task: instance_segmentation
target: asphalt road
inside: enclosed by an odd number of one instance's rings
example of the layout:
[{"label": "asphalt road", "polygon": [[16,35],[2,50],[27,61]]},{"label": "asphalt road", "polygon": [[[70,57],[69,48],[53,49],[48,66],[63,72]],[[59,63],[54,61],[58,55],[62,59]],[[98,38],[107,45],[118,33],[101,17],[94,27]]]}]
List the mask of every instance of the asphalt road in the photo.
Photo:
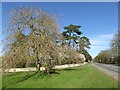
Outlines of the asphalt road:
[{"label": "asphalt road", "polygon": [[117,73],[120,73],[120,67],[111,65],[109,64],[110,65],[106,64],[94,63],[96,65],[103,68],[108,69],[108,70],[113,71]]},{"label": "asphalt road", "polygon": [[97,63],[93,63],[93,67],[94,66],[99,69],[105,73],[118,81],[120,81],[120,78],[117,77],[120,77],[120,66],[116,66],[109,64],[105,64]]}]

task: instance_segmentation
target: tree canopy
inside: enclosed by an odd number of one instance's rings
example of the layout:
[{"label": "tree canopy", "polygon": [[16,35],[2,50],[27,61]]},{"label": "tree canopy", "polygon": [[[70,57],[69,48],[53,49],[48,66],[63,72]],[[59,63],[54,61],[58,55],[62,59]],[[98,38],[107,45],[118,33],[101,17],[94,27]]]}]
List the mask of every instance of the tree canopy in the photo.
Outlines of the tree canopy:
[{"label": "tree canopy", "polygon": [[[5,32],[6,36],[6,38],[4,41],[4,46],[5,44],[4,51],[5,53],[3,57],[3,66],[4,70],[16,67],[29,67],[34,64],[35,67],[36,65],[37,71],[40,71],[40,67],[45,67],[45,72],[49,74],[53,69],[54,66],[60,64],[83,63],[80,61],[84,61],[82,57],[83,57],[77,50],[76,48],[78,48],[79,40],[81,39],[83,43],[83,47],[89,48],[90,42],[89,44],[89,39],[86,37],[81,37],[79,36],[83,33],[78,29],[82,26],[72,25],[66,26],[64,27],[65,31],[63,33],[59,33],[58,23],[57,22],[56,17],[46,12],[45,10],[32,7],[27,7],[21,6],[23,7],[18,7],[11,10],[9,14],[9,18],[8,27],[7,31]],[[68,45],[65,44],[68,43]]]}]

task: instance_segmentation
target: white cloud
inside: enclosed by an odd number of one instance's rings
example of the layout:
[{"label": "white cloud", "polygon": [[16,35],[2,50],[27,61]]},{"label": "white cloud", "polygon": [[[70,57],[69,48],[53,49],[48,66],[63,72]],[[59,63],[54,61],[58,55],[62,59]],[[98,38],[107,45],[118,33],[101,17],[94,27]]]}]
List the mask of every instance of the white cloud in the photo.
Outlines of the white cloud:
[{"label": "white cloud", "polygon": [[112,39],[114,35],[115,34],[104,34],[100,35],[95,35],[91,37],[90,36],[90,40],[92,44],[93,45],[103,45],[109,43]]},{"label": "white cloud", "polygon": [[110,48],[110,44],[112,39],[114,35],[113,33],[109,33],[111,34],[106,34],[96,35],[89,37],[91,44],[91,49],[87,51],[93,56],[91,57],[95,57],[101,50],[105,50]]}]

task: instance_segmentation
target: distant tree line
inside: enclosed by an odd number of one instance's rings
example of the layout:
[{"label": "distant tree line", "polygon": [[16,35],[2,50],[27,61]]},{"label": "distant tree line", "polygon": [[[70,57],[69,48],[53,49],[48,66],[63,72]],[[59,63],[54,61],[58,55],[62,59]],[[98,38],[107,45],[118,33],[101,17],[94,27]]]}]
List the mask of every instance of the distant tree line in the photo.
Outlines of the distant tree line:
[{"label": "distant tree line", "polygon": [[101,51],[94,59],[96,62],[109,64],[113,64],[120,65],[120,51],[119,53],[120,49],[120,31],[118,31],[118,33],[114,35],[114,37],[111,42],[111,46],[109,47],[112,47],[108,50]]}]

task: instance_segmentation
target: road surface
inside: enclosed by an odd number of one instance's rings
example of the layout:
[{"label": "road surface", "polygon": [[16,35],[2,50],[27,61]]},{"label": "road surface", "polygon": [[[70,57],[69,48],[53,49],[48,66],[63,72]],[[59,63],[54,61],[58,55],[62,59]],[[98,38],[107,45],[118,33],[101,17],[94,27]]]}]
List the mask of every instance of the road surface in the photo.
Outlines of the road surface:
[{"label": "road surface", "polygon": [[105,73],[110,76],[116,80],[120,82],[120,77],[119,79],[120,75],[120,67],[118,66],[111,65],[109,64],[110,65],[106,64],[94,63],[92,65],[94,66]]}]

